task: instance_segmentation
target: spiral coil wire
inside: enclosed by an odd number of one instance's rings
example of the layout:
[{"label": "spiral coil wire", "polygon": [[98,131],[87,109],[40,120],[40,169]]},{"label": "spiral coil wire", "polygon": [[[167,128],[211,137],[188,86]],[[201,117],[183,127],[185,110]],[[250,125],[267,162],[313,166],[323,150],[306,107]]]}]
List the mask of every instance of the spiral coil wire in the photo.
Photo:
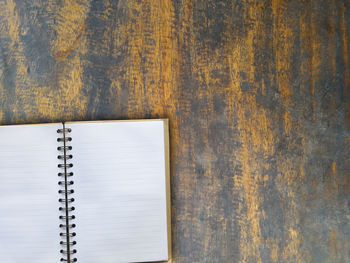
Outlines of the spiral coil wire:
[{"label": "spiral coil wire", "polygon": [[75,209],[73,205],[75,199],[70,196],[74,193],[74,189],[70,189],[74,182],[71,178],[75,175],[71,171],[67,171],[73,167],[73,165],[71,162],[73,155],[67,153],[72,150],[72,146],[68,145],[73,139],[67,135],[73,131],[69,128],[66,128],[63,122],[63,128],[56,130],[60,137],[58,137],[56,141],[63,144],[57,147],[58,152],[59,150],[58,159],[63,162],[58,164],[58,168],[63,170],[57,174],[60,178],[58,184],[63,188],[58,191],[58,193],[63,196],[58,200],[61,205],[58,210],[63,213],[58,217],[62,223],[58,226],[64,231],[59,234],[63,241],[59,241],[62,248],[60,252],[62,256],[60,260],[62,262],[77,262],[77,258],[73,255],[77,253],[77,250],[72,247],[76,245],[76,241],[72,240],[76,235],[73,229],[77,226],[73,223],[70,222],[75,219],[75,215],[71,215]]}]

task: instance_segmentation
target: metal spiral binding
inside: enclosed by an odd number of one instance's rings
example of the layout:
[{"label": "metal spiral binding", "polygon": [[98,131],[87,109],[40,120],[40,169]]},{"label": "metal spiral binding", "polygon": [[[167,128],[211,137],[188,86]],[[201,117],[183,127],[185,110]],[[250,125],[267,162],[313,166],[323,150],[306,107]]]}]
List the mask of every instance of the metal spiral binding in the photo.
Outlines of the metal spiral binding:
[{"label": "metal spiral binding", "polygon": [[59,244],[64,248],[59,251],[62,255],[61,262],[77,262],[77,259],[73,255],[77,253],[78,250],[71,248],[76,245],[76,241],[72,240],[76,235],[73,229],[77,226],[73,223],[70,222],[75,219],[75,215],[70,215],[76,208],[71,204],[76,200],[70,196],[74,193],[74,190],[69,188],[75,183],[70,178],[74,175],[73,172],[68,172],[68,169],[72,169],[73,165],[72,163],[68,163],[73,157],[73,155],[66,152],[72,150],[72,146],[66,145],[73,139],[66,135],[73,131],[69,128],[66,128],[63,122],[63,128],[56,131],[61,137],[57,138],[57,142],[61,142],[64,144],[56,148],[59,152],[58,159],[64,162],[58,164],[58,168],[62,169],[62,172],[58,172],[58,176],[63,179],[57,183],[63,188],[57,192],[63,196],[58,200],[63,206],[58,208],[64,214],[58,217],[62,222],[59,226],[64,232],[59,235],[63,239]]}]

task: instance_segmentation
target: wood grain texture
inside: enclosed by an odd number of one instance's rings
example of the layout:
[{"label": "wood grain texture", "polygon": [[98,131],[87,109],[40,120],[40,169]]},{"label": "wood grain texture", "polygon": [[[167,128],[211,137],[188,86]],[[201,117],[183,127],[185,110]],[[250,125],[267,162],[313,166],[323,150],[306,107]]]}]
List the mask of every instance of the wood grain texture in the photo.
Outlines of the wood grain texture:
[{"label": "wood grain texture", "polygon": [[134,0],[126,1],[56,0],[38,1],[0,0],[0,124],[48,122],[63,120],[89,120],[169,117],[170,121],[171,150],[173,262],[203,263],[224,262],[254,263],[259,262],[325,262],[337,263],[350,262],[350,73],[349,66],[350,4],[348,0],[303,1],[291,0],[230,1],[218,0]]}]

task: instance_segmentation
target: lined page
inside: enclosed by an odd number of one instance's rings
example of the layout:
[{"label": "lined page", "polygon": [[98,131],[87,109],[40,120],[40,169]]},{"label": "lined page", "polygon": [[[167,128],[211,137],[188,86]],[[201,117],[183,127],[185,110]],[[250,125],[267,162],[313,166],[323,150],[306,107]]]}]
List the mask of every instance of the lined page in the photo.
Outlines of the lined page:
[{"label": "lined page", "polygon": [[164,149],[164,132],[163,121],[151,121],[88,123],[67,123],[67,127],[72,128],[73,163],[75,193],[74,195],[76,208],[77,258],[79,262],[90,263],[102,262],[106,263],[159,261],[168,259],[166,208],[165,158]]},{"label": "lined page", "polygon": [[32,125],[10,126],[0,126],[0,214],[0,262],[13,263],[25,262],[30,263],[36,263],[59,262],[59,219],[58,203],[57,150],[57,136],[56,129],[60,127],[59,123],[50,125]]}]

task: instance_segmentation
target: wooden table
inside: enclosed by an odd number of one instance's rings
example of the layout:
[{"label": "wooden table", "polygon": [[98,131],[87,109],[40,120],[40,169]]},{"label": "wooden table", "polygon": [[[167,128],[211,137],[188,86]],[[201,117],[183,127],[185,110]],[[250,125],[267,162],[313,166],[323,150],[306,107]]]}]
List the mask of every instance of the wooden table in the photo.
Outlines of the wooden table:
[{"label": "wooden table", "polygon": [[350,75],[349,66],[350,4],[348,0],[311,1],[283,0],[264,1],[181,0],[89,1],[84,0],[40,1],[3,0],[0,4],[0,124],[11,124],[79,120],[122,119],[169,117],[171,129],[172,219],[174,262],[205,263],[239,262],[244,263],[267,262],[350,262]]}]

